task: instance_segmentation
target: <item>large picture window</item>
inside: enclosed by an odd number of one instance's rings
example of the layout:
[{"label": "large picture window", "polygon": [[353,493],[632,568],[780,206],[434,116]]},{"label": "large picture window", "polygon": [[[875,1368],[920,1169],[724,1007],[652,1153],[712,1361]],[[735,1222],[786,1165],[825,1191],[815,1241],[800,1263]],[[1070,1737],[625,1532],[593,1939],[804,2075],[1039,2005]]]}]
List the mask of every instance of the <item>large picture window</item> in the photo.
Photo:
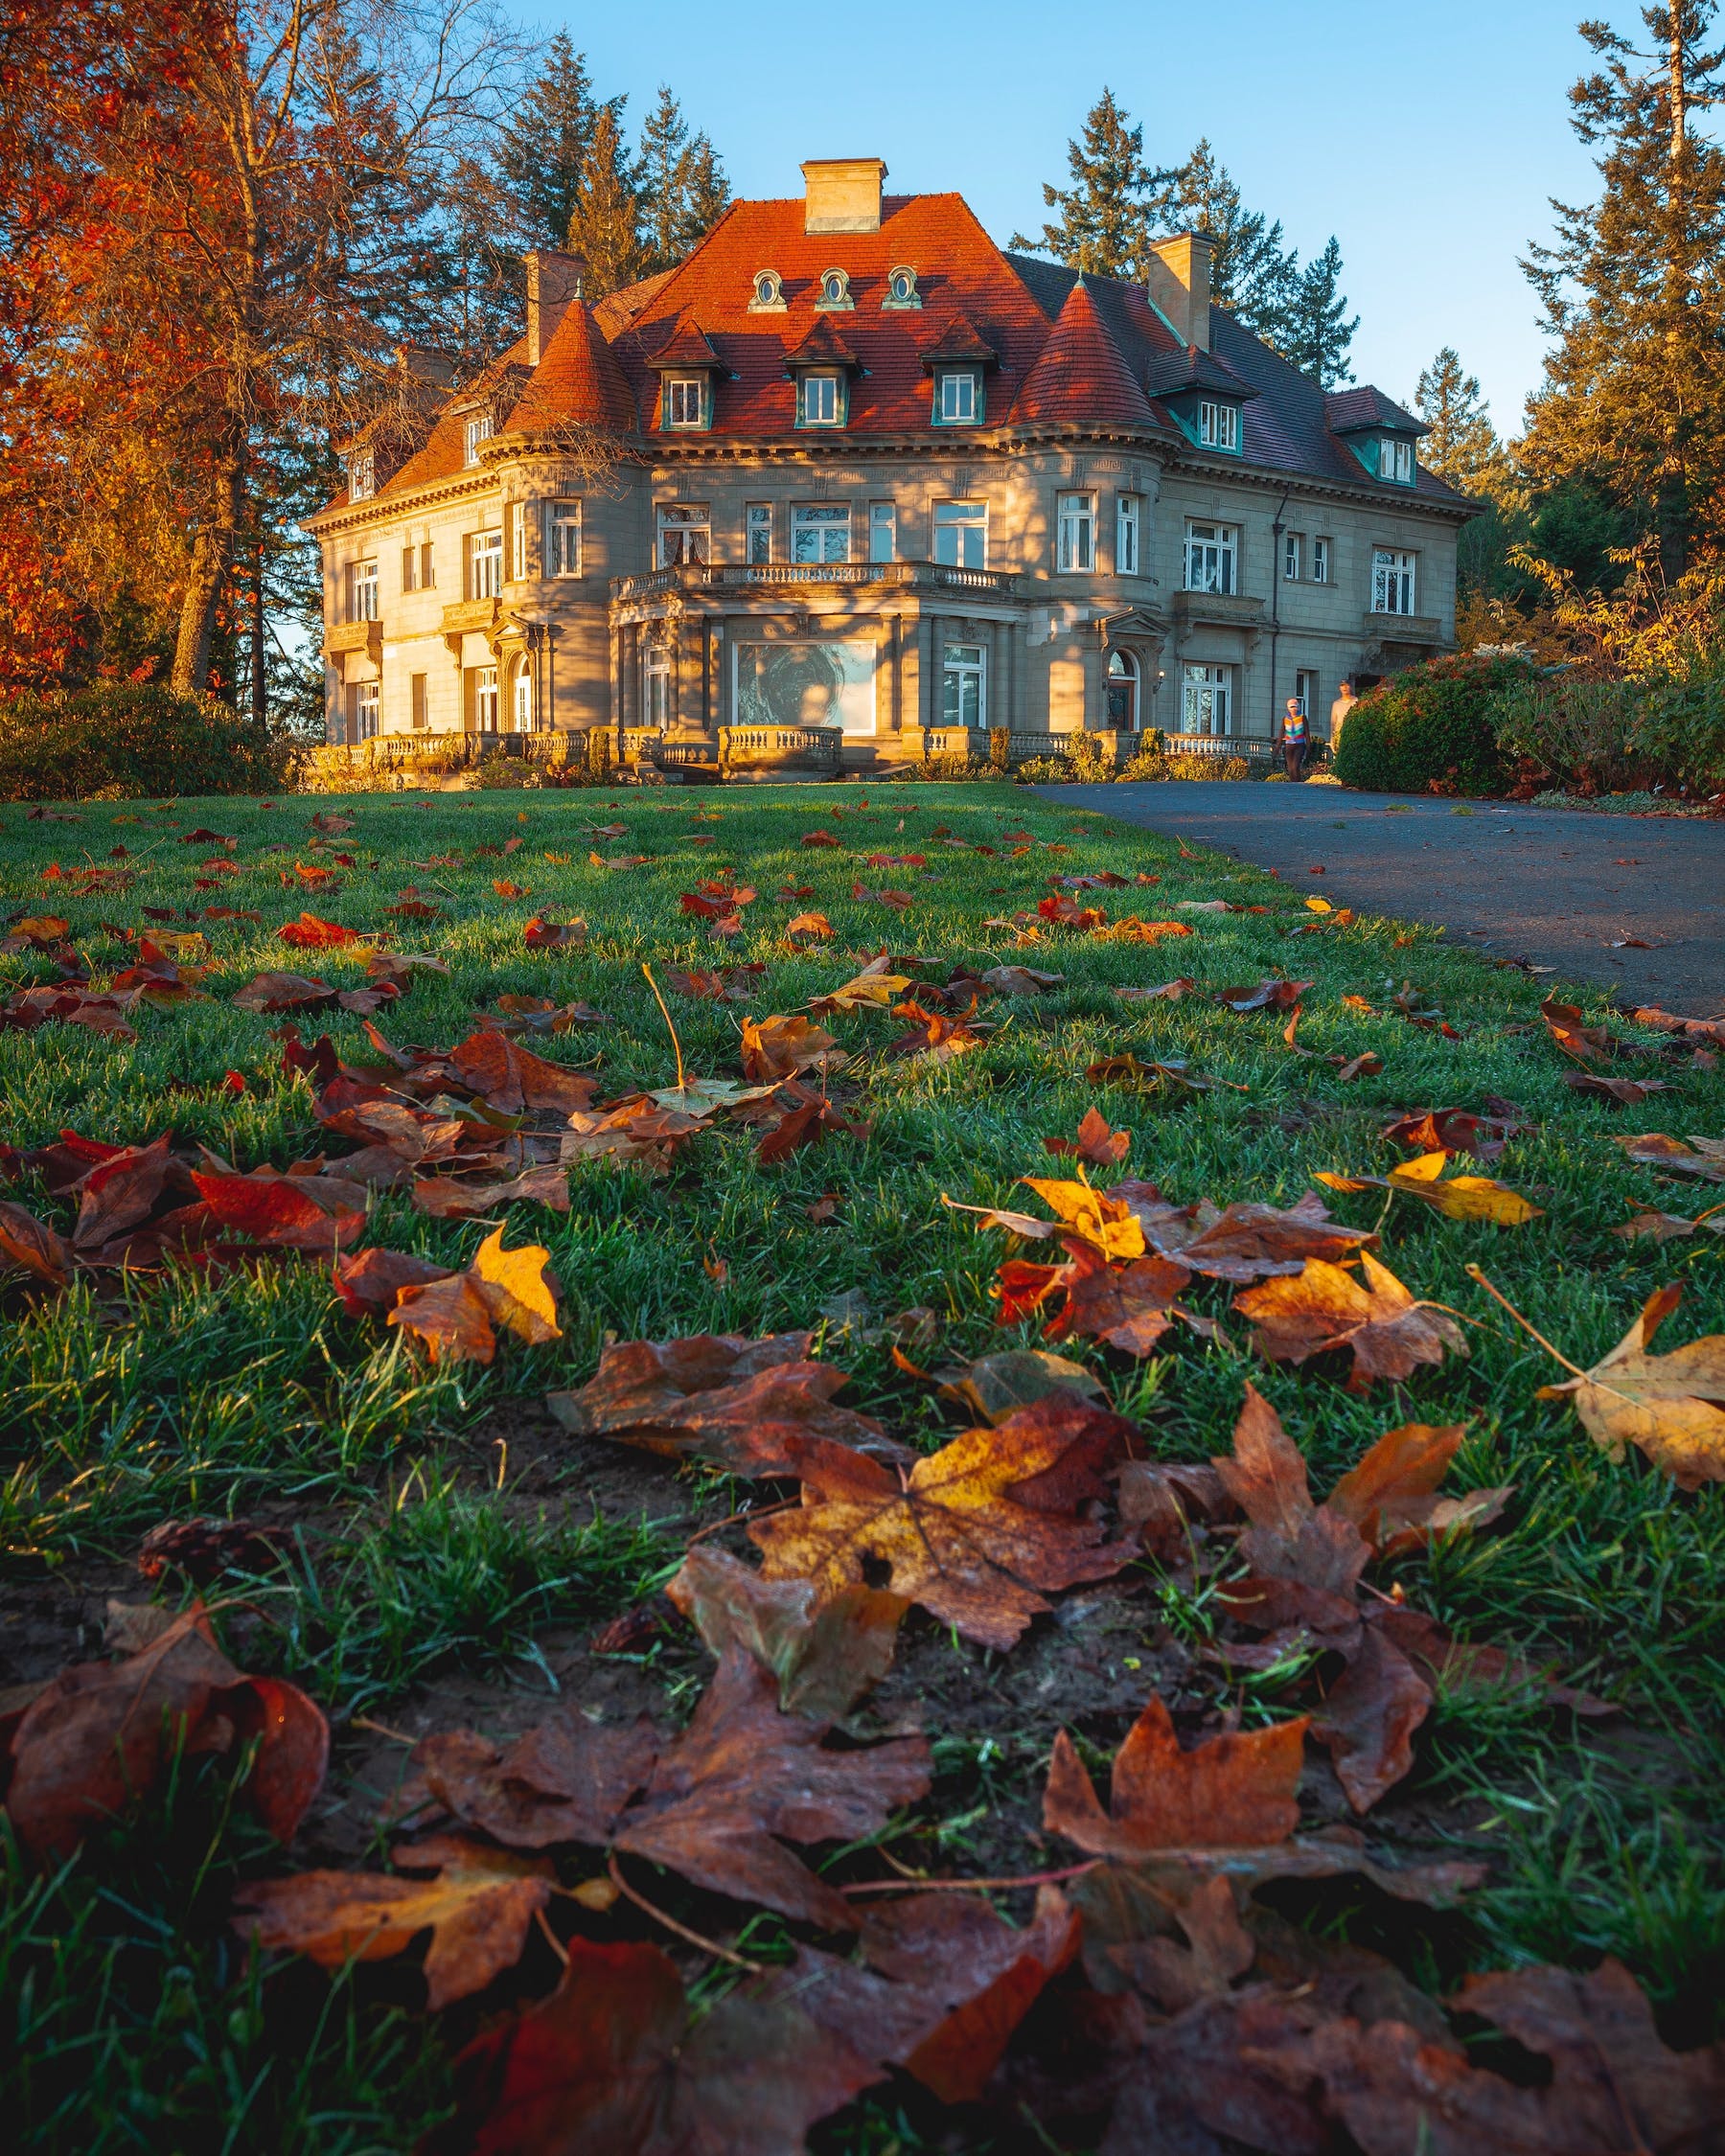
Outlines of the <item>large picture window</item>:
[{"label": "large picture window", "polygon": [[1057,496],[1057,569],[1065,573],[1087,572],[1092,568],[1094,552],[1094,507],[1092,497],[1088,494],[1072,493]]},{"label": "large picture window", "polygon": [[1183,730],[1191,735],[1229,735],[1231,731],[1231,666],[1186,665],[1183,671]]},{"label": "large picture window", "polygon": [[733,707],[737,726],[823,725],[840,727],[847,734],[873,735],[876,729],[875,670],[879,648],[872,638],[812,639],[798,637],[770,642],[738,639],[731,641]]},{"label": "large picture window", "polygon": [[1232,596],[1237,586],[1237,528],[1207,521],[1188,521],[1186,531],[1184,585],[1188,590]]},{"label": "large picture window", "polygon": [[981,569],[987,566],[987,505],[981,502],[951,501],[934,504],[934,560],[948,565]]},{"label": "large picture window", "polygon": [[1372,610],[1377,613],[1410,615],[1415,611],[1416,557],[1414,553],[1378,547],[1373,554]]},{"label": "large picture window", "polygon": [[793,562],[810,564],[844,562],[850,560],[850,511],[847,505],[815,504],[795,507],[793,513]]},{"label": "large picture window", "polygon": [[945,647],[943,669],[943,722],[949,725],[979,728],[985,725],[985,653],[980,644],[950,644]]},{"label": "large picture window", "polygon": [[702,564],[710,561],[710,512],[705,505],[667,504],[659,506],[656,516],[658,567],[663,568]]}]

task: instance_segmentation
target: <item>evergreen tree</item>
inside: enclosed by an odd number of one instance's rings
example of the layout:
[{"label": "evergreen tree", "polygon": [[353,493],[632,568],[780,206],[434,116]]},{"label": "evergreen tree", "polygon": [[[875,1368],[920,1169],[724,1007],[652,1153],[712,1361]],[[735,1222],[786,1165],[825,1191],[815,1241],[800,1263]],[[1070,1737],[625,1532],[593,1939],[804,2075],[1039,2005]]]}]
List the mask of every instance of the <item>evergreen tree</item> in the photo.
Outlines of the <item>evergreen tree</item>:
[{"label": "evergreen tree", "polygon": [[1081,141],[1069,141],[1068,157],[1071,185],[1065,190],[1043,184],[1044,205],[1059,214],[1035,240],[1017,234],[1010,244],[1050,254],[1070,267],[1093,274],[1124,278],[1140,277],[1150,230],[1149,203],[1154,192],[1175,178],[1171,172],[1153,170],[1144,162],[1141,126],[1135,126],[1108,87],[1086,118]]},{"label": "evergreen tree", "polygon": [[678,257],[686,256],[711,231],[731,205],[731,191],[723,166],[708,136],[701,131],[693,137],[685,153],[680,223],[675,236]]},{"label": "evergreen tree", "polygon": [[1420,446],[1420,463],[1459,491],[1474,495],[1494,497],[1507,493],[1510,479],[1508,461],[1475,376],[1464,374],[1456,348],[1445,346],[1419,377],[1414,407],[1430,430]]},{"label": "evergreen tree", "polygon": [[1575,131],[1597,151],[1601,189],[1598,201],[1579,207],[1553,201],[1557,229],[1552,246],[1533,246],[1524,266],[1539,295],[1552,339],[1544,385],[1530,400],[1524,460],[1536,481],[1587,476],[1656,539],[1661,568],[1670,584],[1725,535],[1725,156],[1690,128],[1689,113],[1725,98],[1725,55],[1705,45],[1716,11],[1714,0],[1674,0],[1640,11],[1655,50],[1642,53],[1605,24],[1583,23],[1579,33],[1601,64],[1571,91]]},{"label": "evergreen tree", "polygon": [[1187,227],[1208,234],[1212,241],[1211,293],[1214,302],[1228,308],[1245,329],[1283,353],[1293,340],[1300,297],[1298,253],[1285,247],[1282,225],[1246,208],[1238,186],[1217,159],[1208,139],[1201,139],[1188,158],[1157,195],[1153,211],[1162,228]]},{"label": "evergreen tree", "polygon": [[1297,276],[1281,337],[1276,340],[1284,356],[1327,391],[1354,379],[1346,358],[1360,317],[1346,318],[1346,297],[1339,291],[1343,264],[1338,241],[1332,235],[1323,250]]},{"label": "evergreen tree", "polygon": [[683,260],[729,205],[729,186],[709,138],[703,132],[691,137],[676,97],[668,86],[660,85],[658,103],[642,132],[638,180],[647,267],[654,270],[667,269]]},{"label": "evergreen tree", "polygon": [[565,241],[570,250],[586,258],[585,294],[590,300],[601,298],[639,279],[649,268],[641,232],[642,207],[631,160],[611,105],[599,108],[584,159]]},{"label": "evergreen tree", "polygon": [[587,149],[601,108],[619,120],[622,99],[597,105],[584,55],[576,52],[568,35],[561,32],[552,39],[544,63],[497,130],[493,162],[495,181],[515,229],[509,236],[521,246],[563,247],[575,210]]}]

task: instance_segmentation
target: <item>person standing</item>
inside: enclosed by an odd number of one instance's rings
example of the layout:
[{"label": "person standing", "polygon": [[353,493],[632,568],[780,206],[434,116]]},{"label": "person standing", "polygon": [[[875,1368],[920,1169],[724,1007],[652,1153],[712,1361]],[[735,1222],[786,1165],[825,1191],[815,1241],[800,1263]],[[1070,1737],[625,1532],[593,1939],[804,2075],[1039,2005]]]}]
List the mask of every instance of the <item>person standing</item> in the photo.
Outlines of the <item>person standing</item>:
[{"label": "person standing", "polygon": [[1285,702],[1280,740],[1283,752],[1287,778],[1297,783],[1303,778],[1303,766],[1308,745],[1308,722],[1301,700],[1297,697],[1289,697]]},{"label": "person standing", "polygon": [[1332,759],[1339,747],[1346,717],[1357,701],[1348,679],[1345,679],[1340,683],[1338,693],[1331,705],[1329,715],[1329,746]]}]

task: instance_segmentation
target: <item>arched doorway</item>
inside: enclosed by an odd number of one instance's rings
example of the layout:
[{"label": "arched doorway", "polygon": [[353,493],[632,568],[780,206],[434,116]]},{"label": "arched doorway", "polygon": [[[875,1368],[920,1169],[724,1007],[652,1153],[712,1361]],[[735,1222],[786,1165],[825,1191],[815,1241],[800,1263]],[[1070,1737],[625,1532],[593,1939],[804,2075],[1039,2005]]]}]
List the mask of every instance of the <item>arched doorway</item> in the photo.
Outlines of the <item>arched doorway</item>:
[{"label": "arched doorway", "polygon": [[524,655],[516,662],[511,680],[510,722],[512,731],[521,733],[532,732],[534,723],[533,700],[533,685],[529,660]]},{"label": "arched doorway", "polygon": [[1107,668],[1106,696],[1107,726],[1119,731],[1137,731],[1138,726],[1140,672],[1137,655],[1116,648],[1110,654]]}]

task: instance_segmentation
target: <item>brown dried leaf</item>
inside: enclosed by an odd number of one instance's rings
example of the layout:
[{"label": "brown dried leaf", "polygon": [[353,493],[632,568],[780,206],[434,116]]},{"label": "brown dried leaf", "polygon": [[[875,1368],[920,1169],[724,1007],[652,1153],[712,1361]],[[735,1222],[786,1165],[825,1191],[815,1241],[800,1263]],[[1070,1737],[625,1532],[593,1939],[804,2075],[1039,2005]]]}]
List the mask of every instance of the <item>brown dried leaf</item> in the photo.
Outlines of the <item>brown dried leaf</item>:
[{"label": "brown dried leaf", "polygon": [[860,1584],[820,1601],[814,1582],[804,1579],[771,1581],[718,1549],[701,1546],[688,1550],[681,1569],[664,1591],[717,1657],[735,1646],[748,1653],[779,1681],[779,1704],[785,1712],[828,1723],[841,1718],[883,1675],[892,1661],[899,1622],[910,1605],[904,1598]]},{"label": "brown dried leaf", "polygon": [[1687,1491],[1725,1478],[1725,1335],[1706,1336],[1667,1354],[1651,1354],[1648,1346],[1657,1329],[1682,1299],[1682,1287],[1672,1284],[1654,1293],[1621,1342],[1584,1375],[1539,1390],[1538,1398],[1571,1397],[1588,1432],[1615,1461],[1622,1458],[1625,1446],[1633,1443]]},{"label": "brown dried leaf", "polygon": [[1056,1156],[1071,1156],[1099,1166],[1115,1166],[1123,1161],[1131,1146],[1132,1134],[1124,1129],[1113,1129],[1099,1111],[1092,1106],[1081,1120],[1075,1138],[1044,1137],[1044,1149]]},{"label": "brown dried leaf", "polygon": [[1153,1697],[1115,1755],[1109,1814],[1103,1812],[1091,1778],[1064,1730],[1056,1737],[1044,1801],[1044,1828],[1063,1835],[1092,1854],[1131,1858],[1161,1850],[1270,1845],[1285,1842],[1298,1823],[1297,1790],[1303,1760],[1304,1717],[1254,1732],[1218,1735],[1186,1752],[1181,1748],[1169,1711],[1159,1697]]},{"label": "brown dried leaf", "polygon": [[1257,1349],[1271,1360],[1301,1363],[1318,1353],[1347,1347],[1354,1357],[1348,1390],[1367,1391],[1374,1378],[1406,1379],[1420,1364],[1440,1364],[1446,1347],[1465,1356],[1467,1345],[1457,1322],[1437,1306],[1418,1300],[1367,1250],[1360,1251],[1365,1284],[1322,1259],[1309,1259],[1298,1278],[1273,1278],[1235,1296],[1232,1307],[1254,1322]]}]

